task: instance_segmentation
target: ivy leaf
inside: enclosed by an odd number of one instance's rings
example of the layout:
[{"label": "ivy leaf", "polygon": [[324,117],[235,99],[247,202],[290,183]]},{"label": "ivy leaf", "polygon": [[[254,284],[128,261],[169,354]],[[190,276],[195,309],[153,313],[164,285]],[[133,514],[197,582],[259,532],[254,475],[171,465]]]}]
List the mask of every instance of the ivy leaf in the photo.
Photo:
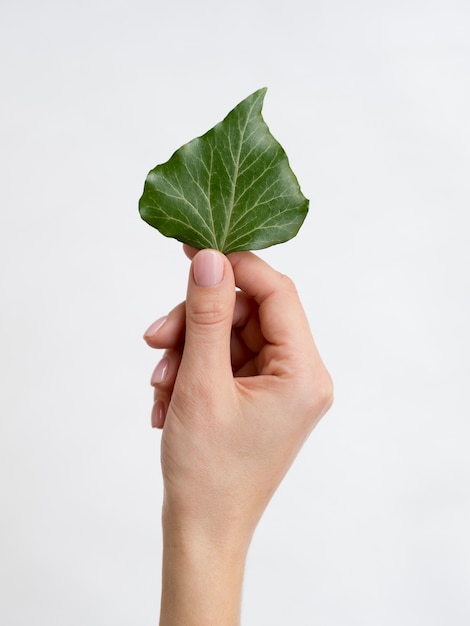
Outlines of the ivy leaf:
[{"label": "ivy leaf", "polygon": [[203,135],[182,146],[166,163],[159,165],[149,172],[139,204],[140,216],[165,236],[172,237],[199,249],[212,248],[227,254],[236,251],[263,248],[289,240],[296,235],[308,212],[308,201],[301,192],[298,182],[290,167],[285,151],[271,134],[261,114],[266,88],[257,91],[237,105],[220,123]]}]

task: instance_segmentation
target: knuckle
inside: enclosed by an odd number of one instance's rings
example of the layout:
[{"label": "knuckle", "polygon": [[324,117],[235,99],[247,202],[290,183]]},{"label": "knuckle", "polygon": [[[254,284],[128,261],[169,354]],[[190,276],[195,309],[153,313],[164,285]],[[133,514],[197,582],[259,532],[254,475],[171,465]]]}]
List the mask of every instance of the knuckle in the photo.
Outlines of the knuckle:
[{"label": "knuckle", "polygon": [[280,273],[280,280],[282,289],[290,293],[297,294],[297,289],[295,284],[293,280],[288,276],[284,274]]},{"label": "knuckle", "polygon": [[333,403],[334,394],[332,378],[325,368],[322,373],[317,378],[315,386],[316,392],[316,402],[319,410],[322,415],[327,412]]},{"label": "knuckle", "polygon": [[217,299],[213,299],[209,300],[203,300],[196,302],[187,302],[187,317],[196,324],[204,326],[217,324],[226,320],[229,315],[227,308],[221,300]]},{"label": "knuckle", "polygon": [[310,379],[309,393],[305,395],[304,400],[307,416],[315,422],[325,414],[332,406],[334,398],[334,387],[332,379],[326,368],[322,372],[318,373],[314,376],[314,381],[313,386]]},{"label": "knuckle", "polygon": [[334,401],[334,384],[332,379],[329,373],[325,370],[319,389],[319,397],[323,408],[323,412],[326,413],[331,407]]}]

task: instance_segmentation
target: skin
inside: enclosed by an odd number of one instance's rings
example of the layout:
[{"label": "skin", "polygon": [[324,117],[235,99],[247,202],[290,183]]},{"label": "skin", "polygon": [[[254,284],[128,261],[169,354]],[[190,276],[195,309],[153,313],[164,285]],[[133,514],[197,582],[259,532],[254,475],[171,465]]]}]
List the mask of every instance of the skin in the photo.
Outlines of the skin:
[{"label": "skin", "polygon": [[151,347],[166,350],[152,377],[154,390],[153,427],[162,428],[161,459],[164,484],[163,523],[163,569],[160,626],[237,626],[240,619],[240,599],[245,561],[252,535],[265,508],[311,431],[332,404],[333,392],[331,379],[318,353],[294,285],[290,279],[276,271],[252,253],[242,252],[225,256],[215,251],[185,248],[186,254],[192,259],[186,301],[174,308],[165,319],[153,324],[143,337]]}]

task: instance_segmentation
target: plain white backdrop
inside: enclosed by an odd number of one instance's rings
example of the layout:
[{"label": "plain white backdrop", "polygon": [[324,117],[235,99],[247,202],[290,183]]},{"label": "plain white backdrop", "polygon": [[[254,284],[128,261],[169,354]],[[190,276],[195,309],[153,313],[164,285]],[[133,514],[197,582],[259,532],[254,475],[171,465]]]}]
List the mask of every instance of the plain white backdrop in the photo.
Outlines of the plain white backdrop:
[{"label": "plain white backdrop", "polygon": [[0,624],[7,626],[149,625],[157,623],[161,559],[159,433],[150,429],[150,374],[159,357],[140,339],[144,329],[184,298],[188,264],[177,241],[166,239],[139,219],[137,205],[147,172],[184,143],[218,123],[234,105],[260,87],[268,86],[263,114],[273,134],[283,145],[312,208],[297,238],[259,254],[297,282],[318,346],[336,382],[336,405],[314,432],[271,504],[255,536],[247,567],[243,607],[243,626],[448,626],[470,624],[470,331],[470,4],[465,0],[351,1],[263,0],[216,1],[2,0],[0,11],[0,412]]}]

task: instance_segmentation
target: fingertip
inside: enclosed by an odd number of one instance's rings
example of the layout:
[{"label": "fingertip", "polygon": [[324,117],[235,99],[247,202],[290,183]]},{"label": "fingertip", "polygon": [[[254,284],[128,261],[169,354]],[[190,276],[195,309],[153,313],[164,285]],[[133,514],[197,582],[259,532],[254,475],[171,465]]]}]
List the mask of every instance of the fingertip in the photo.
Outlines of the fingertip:
[{"label": "fingertip", "polygon": [[163,325],[167,320],[169,316],[163,316],[152,323],[144,333],[143,338],[147,343],[151,342],[152,340]]},{"label": "fingertip", "polygon": [[209,249],[205,249],[198,252],[195,256],[192,263],[193,277],[196,284],[200,287],[214,287],[218,285],[222,282],[224,276],[225,262],[225,258],[223,254],[215,250]]},{"label": "fingertip", "polygon": [[166,410],[163,401],[157,400],[154,404],[152,409],[151,418],[151,424],[152,428],[156,428],[160,429],[163,428],[165,417]]},{"label": "fingertip", "polygon": [[191,260],[192,260],[199,250],[187,244],[183,244],[183,250],[186,256]]},{"label": "fingertip", "polygon": [[206,377],[208,372],[219,373],[226,370],[227,363],[230,367],[230,339],[236,294],[232,268],[226,256],[217,250],[205,249],[198,252],[194,257],[189,275],[186,304],[186,325],[185,340],[182,364],[191,369],[191,377]]},{"label": "fingertip", "polygon": [[155,368],[153,372],[151,377],[150,384],[153,387],[160,384],[164,382],[167,376],[169,369],[169,359],[166,354],[159,362]]}]

